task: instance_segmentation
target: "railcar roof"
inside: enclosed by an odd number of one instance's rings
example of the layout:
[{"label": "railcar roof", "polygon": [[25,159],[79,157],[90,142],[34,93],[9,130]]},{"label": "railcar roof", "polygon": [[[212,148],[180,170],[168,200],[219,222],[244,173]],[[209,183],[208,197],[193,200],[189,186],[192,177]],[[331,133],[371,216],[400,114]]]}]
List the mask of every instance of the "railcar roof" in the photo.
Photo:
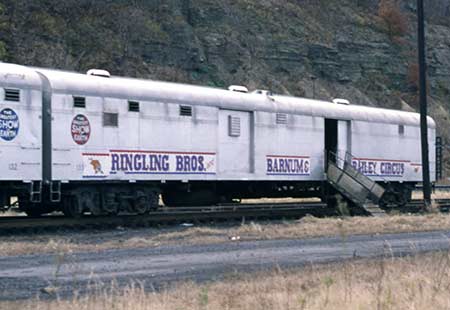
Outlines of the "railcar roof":
[{"label": "railcar roof", "polygon": [[[346,120],[357,120],[420,126],[420,115],[416,113],[357,105],[343,105],[330,102],[278,95],[269,96],[258,94],[234,92],[222,89],[207,87],[140,79],[115,77],[107,78],[71,72],[47,69],[32,68],[36,71],[46,76],[50,82],[54,93],[70,93],[74,95],[95,96],[127,99],[132,100],[151,101],[173,103],[181,103],[195,105],[208,105],[226,109],[249,111],[260,111],[318,116],[326,118]],[[428,126],[435,129],[435,122],[428,116]]]},{"label": "railcar roof", "polygon": [[40,90],[41,86],[41,80],[39,76],[36,71],[24,66],[17,65],[13,64],[3,63],[0,62],[0,82],[3,87],[8,87],[26,89],[33,89]]}]

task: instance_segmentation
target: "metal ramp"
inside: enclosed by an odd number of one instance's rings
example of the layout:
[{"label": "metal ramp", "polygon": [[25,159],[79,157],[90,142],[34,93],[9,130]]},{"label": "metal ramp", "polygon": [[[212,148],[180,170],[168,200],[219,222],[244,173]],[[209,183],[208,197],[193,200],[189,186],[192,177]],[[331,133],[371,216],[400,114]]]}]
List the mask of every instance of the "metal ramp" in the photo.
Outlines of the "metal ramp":
[{"label": "metal ramp", "polygon": [[358,206],[366,210],[370,214],[374,216],[384,216],[387,214],[377,205],[384,192],[384,188],[368,177],[361,173],[351,165],[350,160],[341,160],[336,155],[332,155],[333,160],[328,160],[327,177],[327,181],[339,192]]}]

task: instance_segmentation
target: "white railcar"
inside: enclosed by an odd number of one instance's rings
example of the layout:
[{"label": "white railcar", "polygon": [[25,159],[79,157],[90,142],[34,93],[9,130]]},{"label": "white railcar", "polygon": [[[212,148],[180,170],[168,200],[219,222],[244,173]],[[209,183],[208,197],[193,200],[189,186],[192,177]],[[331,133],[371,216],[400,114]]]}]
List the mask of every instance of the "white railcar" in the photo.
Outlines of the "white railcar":
[{"label": "white railcar", "polygon": [[[15,65],[1,64],[0,77],[0,182],[0,207],[9,204],[8,197],[24,192],[31,196],[36,192],[40,192],[40,182],[42,178],[42,121],[41,117],[42,107],[42,97],[41,78],[37,72],[28,68]],[[40,199],[37,195],[36,201]]]},{"label": "white railcar", "polygon": [[[161,192],[165,202],[170,205],[209,203],[247,197],[293,197],[321,195],[326,179],[327,153],[332,152],[338,157],[347,157],[356,169],[380,183],[410,188],[414,184],[421,181],[421,162],[419,116],[415,113],[275,95],[270,92],[256,92],[250,93],[155,81],[112,77],[104,73],[99,76],[92,70],[88,75],[61,71],[4,64],[0,64],[0,94],[2,98],[0,110],[0,150],[2,174],[0,178],[3,182],[32,182],[25,186],[21,186],[19,195],[25,210],[34,210],[38,213],[53,209],[62,198],[69,214],[76,214],[86,211],[115,213],[123,209],[146,212]],[[433,177],[435,164],[435,122],[429,117],[430,170]],[[8,101],[5,92],[12,89],[20,92],[20,102]],[[11,186],[4,186],[1,197],[11,197]]]}]

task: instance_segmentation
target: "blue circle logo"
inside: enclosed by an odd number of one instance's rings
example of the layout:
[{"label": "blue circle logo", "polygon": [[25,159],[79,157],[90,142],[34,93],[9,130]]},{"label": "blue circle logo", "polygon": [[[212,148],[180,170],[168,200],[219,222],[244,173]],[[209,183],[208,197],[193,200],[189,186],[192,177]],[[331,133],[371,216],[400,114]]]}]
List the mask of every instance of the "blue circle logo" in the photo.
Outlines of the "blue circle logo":
[{"label": "blue circle logo", "polygon": [[6,108],[0,111],[0,138],[1,138],[6,141],[10,141],[14,139],[18,134],[19,130],[19,118],[15,111],[9,108]]}]

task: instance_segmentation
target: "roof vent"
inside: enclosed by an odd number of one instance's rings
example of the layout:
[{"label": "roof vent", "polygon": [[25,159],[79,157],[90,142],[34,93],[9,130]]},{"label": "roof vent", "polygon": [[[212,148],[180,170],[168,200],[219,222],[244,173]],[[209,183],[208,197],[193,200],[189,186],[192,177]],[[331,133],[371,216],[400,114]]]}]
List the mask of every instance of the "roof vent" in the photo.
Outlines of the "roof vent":
[{"label": "roof vent", "polygon": [[110,73],[108,71],[100,69],[89,69],[91,70],[87,71],[87,75],[102,77],[109,78],[111,77]]},{"label": "roof vent", "polygon": [[332,102],[335,104],[350,105],[350,101],[346,99],[345,99],[335,98],[337,99],[333,99]]},{"label": "roof vent", "polygon": [[256,90],[251,93],[256,94],[268,96],[272,96],[274,94],[271,91],[267,90]]},{"label": "roof vent", "polygon": [[232,85],[228,87],[229,92],[230,91],[243,93],[247,93],[249,92],[247,87],[238,85]]}]

